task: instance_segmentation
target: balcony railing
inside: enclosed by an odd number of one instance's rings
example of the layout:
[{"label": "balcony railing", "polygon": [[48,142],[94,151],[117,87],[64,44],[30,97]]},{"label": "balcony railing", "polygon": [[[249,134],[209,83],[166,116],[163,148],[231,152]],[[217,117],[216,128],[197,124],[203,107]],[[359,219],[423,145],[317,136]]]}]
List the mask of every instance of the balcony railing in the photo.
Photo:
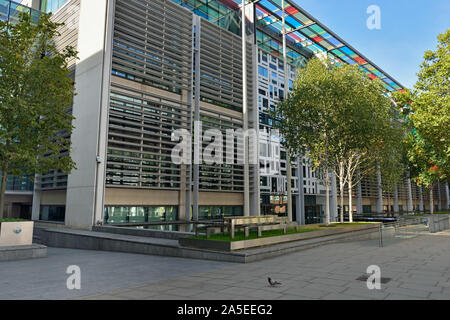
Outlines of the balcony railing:
[{"label": "balcony railing", "polygon": [[26,13],[30,14],[33,22],[37,23],[40,17],[41,13],[39,10],[36,10],[10,0],[0,0],[0,21],[10,21],[11,23],[15,23],[19,21],[19,17],[21,13]]}]

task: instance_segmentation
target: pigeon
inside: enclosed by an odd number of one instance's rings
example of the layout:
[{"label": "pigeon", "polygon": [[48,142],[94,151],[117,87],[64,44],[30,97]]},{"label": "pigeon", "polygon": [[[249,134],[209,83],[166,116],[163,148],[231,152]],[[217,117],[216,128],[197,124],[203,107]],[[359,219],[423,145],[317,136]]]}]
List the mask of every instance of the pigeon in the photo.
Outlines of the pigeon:
[{"label": "pigeon", "polygon": [[268,277],[268,281],[270,285],[270,286],[274,287],[275,286],[281,285],[281,283],[277,281],[273,281],[270,277]]}]

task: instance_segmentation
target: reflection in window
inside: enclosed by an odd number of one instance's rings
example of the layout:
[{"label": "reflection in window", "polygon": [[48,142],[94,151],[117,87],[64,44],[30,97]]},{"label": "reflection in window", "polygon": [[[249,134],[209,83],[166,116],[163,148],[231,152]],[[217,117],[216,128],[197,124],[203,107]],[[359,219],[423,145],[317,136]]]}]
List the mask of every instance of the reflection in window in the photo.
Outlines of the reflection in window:
[{"label": "reflection in window", "polygon": [[104,214],[104,223],[107,224],[130,223],[146,223],[157,222],[178,221],[178,208],[174,206],[147,206],[143,207],[131,206],[106,206]]},{"label": "reflection in window", "polygon": [[43,11],[47,13],[54,12],[55,12],[67,2],[69,0],[42,0],[41,5],[41,11]]},{"label": "reflection in window", "polygon": [[219,219],[225,216],[242,216],[243,214],[243,207],[241,206],[199,206],[199,220],[204,220]]},{"label": "reflection in window", "polygon": [[65,220],[65,206],[61,205],[42,205],[40,209],[40,213],[39,220],[43,221],[60,222],[64,222]]}]

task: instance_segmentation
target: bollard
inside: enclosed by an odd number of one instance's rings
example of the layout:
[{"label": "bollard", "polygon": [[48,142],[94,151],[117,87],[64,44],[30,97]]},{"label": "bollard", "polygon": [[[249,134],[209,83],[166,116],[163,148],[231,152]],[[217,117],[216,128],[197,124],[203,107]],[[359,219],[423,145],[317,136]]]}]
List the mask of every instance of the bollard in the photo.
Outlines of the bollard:
[{"label": "bollard", "polygon": [[382,231],[382,224],[380,224],[379,227],[379,246],[380,248],[383,247]]}]

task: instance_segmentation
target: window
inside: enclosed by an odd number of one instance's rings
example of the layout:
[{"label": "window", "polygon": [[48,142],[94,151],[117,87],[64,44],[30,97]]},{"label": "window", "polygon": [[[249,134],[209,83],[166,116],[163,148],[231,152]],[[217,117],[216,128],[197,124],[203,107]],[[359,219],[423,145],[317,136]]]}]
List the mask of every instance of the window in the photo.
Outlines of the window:
[{"label": "window", "polygon": [[261,66],[260,67],[259,65],[258,70],[259,75],[260,75],[266,78],[268,77],[268,70],[265,68]]},{"label": "window", "polygon": [[41,11],[48,13],[53,12],[55,12],[67,2],[69,0],[42,0],[41,3]]},{"label": "window", "polygon": [[242,216],[243,214],[243,207],[241,206],[200,206],[199,209],[199,219],[202,220],[206,220],[222,218],[224,216]]},{"label": "window", "polygon": [[371,206],[369,205],[363,205],[363,213],[371,213]]},{"label": "window", "polygon": [[65,220],[65,206],[61,205],[44,205],[40,207],[40,213],[39,220],[44,221],[60,222],[64,222]]},{"label": "window", "polygon": [[107,224],[130,223],[140,223],[157,222],[178,221],[178,208],[174,206],[144,206],[140,207],[130,206],[106,206],[104,214],[104,223]]},{"label": "window", "polygon": [[262,53],[262,61],[267,62],[268,62],[267,55],[266,53]]}]

